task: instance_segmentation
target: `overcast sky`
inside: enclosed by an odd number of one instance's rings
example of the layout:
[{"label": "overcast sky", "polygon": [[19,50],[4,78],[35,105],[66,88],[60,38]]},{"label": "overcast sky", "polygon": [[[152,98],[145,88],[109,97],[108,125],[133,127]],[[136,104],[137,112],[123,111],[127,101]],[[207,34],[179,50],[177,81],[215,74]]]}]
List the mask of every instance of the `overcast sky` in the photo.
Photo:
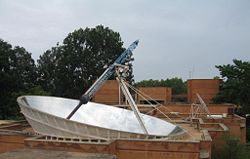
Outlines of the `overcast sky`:
[{"label": "overcast sky", "polygon": [[61,43],[68,33],[80,28],[90,27],[94,27],[101,24],[114,30],[120,33],[125,47],[137,39],[141,40],[138,47],[134,52],[134,70],[135,80],[138,81],[145,79],[163,79],[177,77],[183,78],[185,80],[190,78],[212,78],[219,75],[218,70],[213,66],[232,63],[232,59],[239,59],[250,62],[250,0],[126,0],[122,1],[114,0],[44,0],[40,1],[28,0],[0,0],[0,38],[8,42],[14,46],[18,45],[24,47],[28,51],[32,53],[32,57],[36,60],[45,51],[56,45],[57,42]]}]

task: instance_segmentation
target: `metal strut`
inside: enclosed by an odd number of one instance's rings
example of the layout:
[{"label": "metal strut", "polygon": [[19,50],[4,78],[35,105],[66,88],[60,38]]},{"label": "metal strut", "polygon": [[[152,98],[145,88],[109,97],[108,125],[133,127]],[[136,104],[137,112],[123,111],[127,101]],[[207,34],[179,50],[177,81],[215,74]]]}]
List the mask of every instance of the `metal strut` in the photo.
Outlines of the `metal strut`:
[{"label": "metal strut", "polygon": [[67,117],[67,119],[70,119],[81,106],[83,104],[87,104],[88,102],[94,95],[97,91],[104,83],[107,80],[115,73],[115,65],[117,64],[121,64],[121,65],[125,63],[126,62],[131,60],[132,52],[138,45],[139,41],[140,40],[136,40],[115,60],[113,64],[106,69],[103,73],[94,83],[80,98],[79,100],[80,100],[78,104],[74,109]]},{"label": "metal strut", "polygon": [[122,79],[123,78],[119,76],[117,77],[116,78],[119,83],[126,98],[127,101],[128,99],[129,104],[131,107],[140,125],[144,132],[144,133],[148,135],[148,132],[146,127],[143,121],[143,119],[140,113],[136,104],[135,103],[135,102],[132,97],[126,85],[124,80]]}]

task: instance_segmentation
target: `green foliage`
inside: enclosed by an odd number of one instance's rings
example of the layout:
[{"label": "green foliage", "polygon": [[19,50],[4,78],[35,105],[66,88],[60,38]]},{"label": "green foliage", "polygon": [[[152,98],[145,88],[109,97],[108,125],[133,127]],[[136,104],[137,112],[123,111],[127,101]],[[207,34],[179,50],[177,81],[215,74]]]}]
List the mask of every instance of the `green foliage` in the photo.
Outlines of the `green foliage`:
[{"label": "green foliage", "polygon": [[[23,95],[52,95],[66,97],[77,98],[91,86],[92,84],[101,74],[125,49],[122,47],[123,43],[119,34],[108,28],[100,25],[98,27],[92,28],[79,29],[69,34],[64,40],[62,45],[58,44],[45,52],[38,60],[38,65],[36,66],[34,61],[31,57],[31,54],[21,47],[13,47],[6,42],[0,39],[0,89],[1,87],[0,96],[0,119],[15,118],[20,114],[16,101],[16,97]],[[133,82],[132,65],[130,65],[131,69],[129,76],[130,82]]]},{"label": "green foliage", "polygon": [[175,94],[183,94],[187,92],[187,90],[185,82],[180,78],[175,77],[175,78],[163,80],[164,79],[158,80],[152,80],[154,79],[147,80],[143,80],[139,82],[138,82],[134,85],[137,87],[171,87],[172,89],[172,93]]},{"label": "green foliage", "polygon": [[218,94],[214,99],[214,102],[218,103],[225,102],[233,103],[242,107],[242,109],[241,113],[248,114],[250,113],[250,62],[244,62],[240,60],[233,60],[234,64],[220,65],[215,67],[218,68],[220,72],[220,74],[224,80],[224,81],[221,86],[220,92]]},{"label": "green foliage", "polygon": [[212,150],[212,159],[247,159],[250,154],[250,153],[245,145],[241,143],[240,139],[237,137],[235,137],[227,133],[222,136],[224,143],[225,144],[219,147],[217,145],[213,145]]},{"label": "green foliage", "polygon": [[19,112],[15,97],[13,96],[13,92],[26,91],[31,88],[35,86],[37,77],[36,67],[34,61],[31,57],[31,54],[21,47],[16,47],[12,48],[12,46],[6,42],[0,39],[0,89],[1,87],[0,96],[0,119],[6,119],[17,115]]},{"label": "green foliage", "polygon": [[24,117],[20,114],[20,110],[18,106],[16,101],[17,97],[24,95],[42,95],[46,96],[50,95],[50,93],[43,90],[44,89],[40,86],[35,86],[27,90],[23,90],[16,92],[11,93],[11,95],[10,102],[12,106],[12,110],[11,114],[9,114],[7,118],[10,119],[19,120],[17,119],[21,119]]},{"label": "green foliage", "polygon": [[246,129],[246,139],[249,144],[250,142],[250,126],[247,126]]},{"label": "green foliage", "polygon": [[33,87],[25,91],[14,92],[11,94],[17,98],[18,96],[27,95],[38,95],[47,96],[52,95],[48,92],[47,92],[44,90],[43,89],[41,86],[37,86]]},{"label": "green foliage", "polygon": [[78,29],[68,35],[64,40],[62,45],[58,45],[48,50],[42,55],[38,61],[39,81],[40,85],[47,91],[51,91],[52,95],[74,98],[77,98],[89,88],[93,82],[102,74],[106,67],[113,63],[113,62],[125,49],[122,47],[123,43],[119,34],[108,28],[100,25],[94,28]]}]

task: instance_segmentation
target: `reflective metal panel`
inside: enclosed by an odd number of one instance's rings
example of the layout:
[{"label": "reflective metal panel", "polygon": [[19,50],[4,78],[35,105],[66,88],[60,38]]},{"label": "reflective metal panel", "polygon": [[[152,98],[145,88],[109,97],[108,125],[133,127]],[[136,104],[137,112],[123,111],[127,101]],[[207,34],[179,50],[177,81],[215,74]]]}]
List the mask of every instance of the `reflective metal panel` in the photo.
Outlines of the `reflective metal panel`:
[{"label": "reflective metal panel", "polygon": [[[81,107],[70,120],[65,119],[79,101],[71,99],[54,97],[42,96],[23,96],[18,98],[18,102],[24,115],[30,120],[35,121],[40,124],[43,123],[47,126],[53,127],[55,125],[59,127],[58,130],[73,131],[70,133],[74,133],[74,131],[68,129],[67,125],[65,129],[65,124],[67,124],[67,121],[71,122],[73,121],[87,125],[93,126],[99,128],[130,133],[137,134],[144,134],[139,123],[134,114],[133,111],[115,107],[97,103],[89,102]],[[177,135],[184,133],[184,131],[179,127],[171,123],[165,121],[145,114],[141,114],[142,117],[149,134],[150,135],[160,136]],[[61,128],[60,126],[58,118],[52,118],[55,117],[59,117],[59,119],[64,120],[64,124]],[[32,127],[36,127],[39,131],[43,130],[38,126],[33,124]],[[40,115],[39,112],[43,113],[48,114],[44,120],[44,115]],[[76,128],[71,128],[78,130],[82,129],[80,125]],[[43,120],[43,122],[39,122],[39,120]],[[44,121],[47,122],[49,123],[44,123]],[[27,109],[31,108],[31,110]],[[54,120],[56,121],[49,121]]]}]

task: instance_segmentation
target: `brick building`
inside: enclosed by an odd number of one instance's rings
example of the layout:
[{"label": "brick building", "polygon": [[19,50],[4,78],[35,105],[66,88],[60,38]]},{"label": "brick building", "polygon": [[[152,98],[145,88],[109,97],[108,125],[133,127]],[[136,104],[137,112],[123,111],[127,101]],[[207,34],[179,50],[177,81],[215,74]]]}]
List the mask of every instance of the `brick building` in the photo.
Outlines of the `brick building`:
[{"label": "brick building", "polygon": [[[162,106],[158,107],[159,111],[155,111],[154,107],[142,105],[144,102],[142,98],[138,97],[137,100],[139,110],[143,113],[151,112],[150,115],[151,115],[176,124],[186,130],[188,135],[175,140],[163,140],[159,139],[151,140],[143,139],[130,140],[122,139],[106,142],[86,139],[86,140],[56,138],[37,135],[32,129],[27,122],[12,122],[0,124],[0,159],[1,157],[1,153],[10,152],[9,156],[14,155],[10,151],[18,149],[28,149],[27,153],[36,153],[32,150],[42,151],[46,150],[57,151],[66,151],[66,155],[74,152],[103,154],[109,154],[120,159],[127,159],[131,158],[144,159],[162,159],[166,158],[177,159],[211,159],[212,149],[213,146],[221,145],[223,142],[223,135],[227,133],[240,138],[244,144],[246,141],[246,120],[230,111],[236,106],[229,104],[209,104],[207,105],[210,112],[215,117],[211,117],[206,114],[201,114],[195,118],[190,118],[190,103],[171,103],[171,88],[157,87],[153,88],[139,88],[139,90],[148,95],[153,99],[161,102]],[[211,102],[211,98],[217,94],[220,80],[188,80],[188,96],[189,102],[194,102],[195,98],[195,93],[199,93],[206,102]],[[126,109],[130,109],[130,107],[118,101],[122,99],[117,81],[107,81],[103,86],[96,94],[92,101],[111,105],[115,105]],[[166,114],[169,118],[161,114],[160,111]],[[4,157],[9,155],[3,154]]]},{"label": "brick building", "polygon": [[188,98],[188,102],[191,103],[195,102],[196,98],[196,93],[198,93],[206,103],[210,103],[212,102],[212,98],[214,98],[219,91],[219,86],[221,82],[221,80],[217,79],[189,79],[191,80],[187,80],[187,90],[188,90],[187,94]]},{"label": "brick building", "polygon": [[[158,102],[159,103],[163,104],[167,104],[167,103],[171,102],[172,96],[172,89],[168,87],[139,87],[138,90],[144,94],[145,94],[150,97],[154,100]],[[140,96],[137,96],[137,100],[136,100],[138,104],[148,104],[145,100],[145,99]],[[153,102],[152,100],[151,102]]]}]

